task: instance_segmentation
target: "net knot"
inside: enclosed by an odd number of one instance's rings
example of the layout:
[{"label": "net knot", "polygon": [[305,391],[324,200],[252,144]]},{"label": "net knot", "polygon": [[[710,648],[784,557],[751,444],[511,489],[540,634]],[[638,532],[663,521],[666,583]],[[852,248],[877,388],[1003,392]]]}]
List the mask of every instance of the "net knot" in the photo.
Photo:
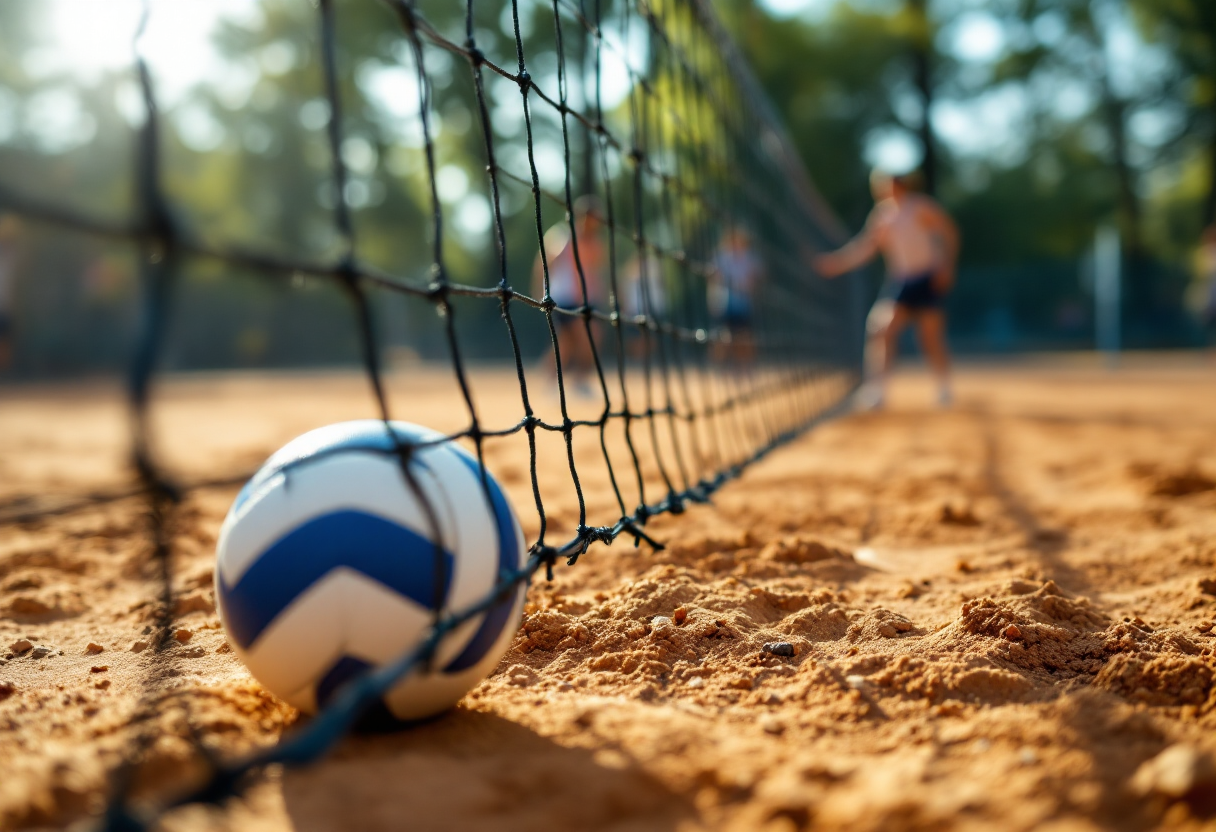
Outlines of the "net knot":
[{"label": "net knot", "polygon": [[638,524],[628,518],[622,518],[619,525],[622,533],[630,534],[634,539],[634,547],[638,548],[643,541],[649,545],[656,551],[661,551],[665,549],[665,545],[657,541],[645,533]]},{"label": "net knot", "polygon": [[546,580],[551,582],[554,578],[554,568],[556,560],[560,553],[558,549],[554,547],[538,543],[532,547],[532,554],[539,564],[545,567]]},{"label": "net knot", "polygon": [[529,73],[526,69],[522,69],[518,74],[515,79],[523,94],[527,93],[532,83],[531,77]]},{"label": "net knot", "polygon": [[469,38],[466,42],[466,49],[468,58],[474,67],[479,67],[486,62],[484,54],[476,45],[473,39]]}]

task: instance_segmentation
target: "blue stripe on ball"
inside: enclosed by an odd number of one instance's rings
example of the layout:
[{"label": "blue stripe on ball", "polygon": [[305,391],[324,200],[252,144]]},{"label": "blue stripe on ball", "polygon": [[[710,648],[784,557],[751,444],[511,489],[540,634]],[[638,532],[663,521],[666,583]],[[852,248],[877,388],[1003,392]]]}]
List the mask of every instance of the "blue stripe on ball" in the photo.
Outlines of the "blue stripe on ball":
[{"label": "blue stripe on ball", "polygon": [[226,628],[241,648],[248,648],[278,615],[310,587],[338,567],[348,567],[431,610],[439,609],[447,600],[455,561],[451,553],[443,550],[444,574],[442,598],[435,599],[435,543],[417,532],[376,515],[353,510],[342,510],[311,519],[275,542],[250,567],[232,587],[220,580]]},{"label": "blue stripe on ball", "polygon": [[[509,618],[515,602],[515,590],[506,593],[505,597],[487,611],[476,633],[458,656],[444,668],[444,672],[459,672],[474,666],[481,661],[497,640]],[[498,574],[518,570],[520,563],[520,554],[512,511],[497,482],[487,472],[485,478],[495,516],[498,535]],[[456,454],[472,471],[480,484],[482,480],[482,467],[475,459],[464,453]]]},{"label": "blue stripe on ball", "polygon": [[315,694],[318,707],[325,707],[340,688],[347,683],[372,667],[369,663],[353,657],[344,655],[336,662],[330,668],[316,685]]}]

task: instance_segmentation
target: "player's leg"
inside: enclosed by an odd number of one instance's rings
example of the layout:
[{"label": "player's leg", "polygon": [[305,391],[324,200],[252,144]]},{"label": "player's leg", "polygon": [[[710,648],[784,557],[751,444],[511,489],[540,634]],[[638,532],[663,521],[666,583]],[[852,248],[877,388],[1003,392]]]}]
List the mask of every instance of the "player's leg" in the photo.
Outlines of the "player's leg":
[{"label": "player's leg", "polygon": [[859,404],[865,409],[876,409],[882,407],[885,401],[887,379],[896,357],[898,349],[898,338],[910,319],[911,311],[904,305],[888,299],[876,302],[867,319],[868,339],[866,361],[869,378],[860,393]]},{"label": "player's leg", "polygon": [[950,362],[945,332],[946,320],[944,311],[939,308],[931,308],[923,311],[919,316],[918,331],[921,348],[933,372],[938,385],[938,403],[947,407],[952,401],[949,376]]},{"label": "player's leg", "polygon": [[6,313],[0,310],[0,372],[3,372],[10,368],[12,361],[12,333],[11,320]]},{"label": "player's leg", "polygon": [[883,360],[881,371],[884,380],[888,377],[898,356],[899,338],[912,318],[913,310],[909,307],[898,302],[894,304],[890,320],[882,332],[883,350],[882,354]]}]

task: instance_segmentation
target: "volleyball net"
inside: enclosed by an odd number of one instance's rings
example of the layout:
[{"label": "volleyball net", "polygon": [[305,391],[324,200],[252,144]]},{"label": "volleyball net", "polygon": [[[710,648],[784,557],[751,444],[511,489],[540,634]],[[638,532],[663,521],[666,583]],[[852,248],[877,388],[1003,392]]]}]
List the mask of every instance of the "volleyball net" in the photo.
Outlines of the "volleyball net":
[{"label": "volleyball net", "polygon": [[[466,426],[449,434],[482,456],[488,444],[524,436],[539,531],[526,562],[477,605],[436,620],[429,637],[412,652],[355,680],[313,719],[272,747],[233,761],[211,758],[205,786],[156,807],[223,800],[269,765],[313,762],[350,730],[366,707],[428,659],[448,632],[485,611],[515,585],[619,537],[658,545],[644,531],[648,519],[701,502],[759,458],[837,410],[860,379],[864,290],[856,279],[823,280],[810,268],[812,254],[840,243],[843,234],[817,194],[766,98],[705,0],[377,0],[266,4],[307,30],[285,47],[318,89],[300,105],[297,132],[324,156],[323,173],[302,166],[300,179],[317,178],[297,226],[282,239],[211,226],[190,197],[179,197],[181,174],[171,162],[177,143],[145,45],[156,15],[174,13],[166,3],[146,4],[132,46],[132,64],[140,111],[133,130],[132,211],[105,214],[17,182],[0,180],[0,212],[109,239],[138,250],[140,314],[129,377],[134,465],[151,508],[154,557],[161,566],[162,607],[153,647],[163,652],[172,634],[172,514],[191,486],[167,475],[149,435],[152,385],[181,309],[174,309],[184,275],[203,262],[287,282],[322,281],[346,297],[326,312],[353,320],[358,352],[382,420],[411,416],[390,411],[383,362],[389,330],[449,369]],[[538,482],[538,441],[543,433],[562,437],[578,516],[573,535],[555,539]],[[507,417],[479,412],[471,361],[497,360],[518,379],[518,410]],[[137,717],[135,749],[116,779],[107,818],[111,828],[140,828],[148,822],[128,801],[130,778],[151,721]],[[576,459],[575,442],[586,434],[598,445],[597,474],[609,478],[615,510],[595,517],[583,495],[587,456]],[[394,323],[391,298],[404,298],[424,312]],[[166,707],[150,680],[146,708]],[[555,395],[555,416],[544,416],[537,401]]]}]

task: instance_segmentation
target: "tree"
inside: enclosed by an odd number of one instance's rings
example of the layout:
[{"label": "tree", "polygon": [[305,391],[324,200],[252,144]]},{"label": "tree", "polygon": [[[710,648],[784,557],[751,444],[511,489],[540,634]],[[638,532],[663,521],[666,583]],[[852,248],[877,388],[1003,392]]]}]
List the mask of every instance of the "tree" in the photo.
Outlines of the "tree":
[{"label": "tree", "polygon": [[1204,226],[1216,221],[1216,4],[1206,0],[1131,0],[1134,18],[1143,34],[1153,43],[1163,46],[1172,57],[1172,72],[1167,86],[1172,98],[1185,112],[1180,128],[1164,147],[1166,151],[1177,151],[1191,145],[1207,158],[1207,184],[1201,208],[1201,219]]}]

